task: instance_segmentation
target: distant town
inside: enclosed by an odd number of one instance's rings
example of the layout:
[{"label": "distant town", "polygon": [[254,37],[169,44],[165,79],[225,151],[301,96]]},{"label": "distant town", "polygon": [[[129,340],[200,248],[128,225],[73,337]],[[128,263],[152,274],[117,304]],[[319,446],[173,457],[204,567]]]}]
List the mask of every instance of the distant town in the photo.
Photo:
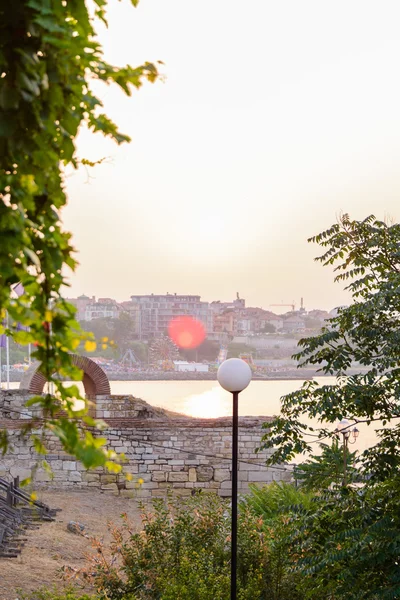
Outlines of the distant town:
[{"label": "distant town", "polygon": [[77,298],[67,299],[77,307],[77,317],[79,321],[92,321],[96,319],[118,319],[122,312],[129,314],[133,324],[132,334],[139,340],[148,341],[165,333],[169,322],[177,316],[186,315],[192,316],[202,322],[206,330],[208,339],[220,342],[225,340],[227,334],[234,337],[234,341],[246,342],[247,337],[265,333],[302,333],[322,328],[325,320],[336,314],[336,309],[330,312],[316,309],[308,311],[304,308],[302,298],[300,307],[297,311],[295,304],[276,304],[270,306],[279,306],[291,308],[287,312],[278,315],[271,311],[256,307],[246,307],[246,301],[237,294],[236,300],[226,302],[220,301],[206,302],[201,300],[201,296],[170,294],[161,295],[133,295],[129,301],[119,302],[111,298],[98,298],[82,295]]},{"label": "distant town", "polygon": [[[282,315],[260,307],[248,307],[245,300],[237,294],[234,300],[227,302],[222,301],[204,302],[199,295],[163,294],[133,295],[129,301],[119,302],[112,298],[97,298],[84,295],[67,300],[76,307],[78,320],[84,330],[93,332],[97,343],[95,351],[90,352],[90,356],[106,371],[110,379],[132,380],[171,379],[214,379],[219,365],[227,358],[238,357],[249,363],[256,378],[276,378],[300,379],[315,376],[315,369],[300,369],[293,356],[298,351],[297,344],[300,338],[318,333],[328,319],[337,314],[337,308],[329,311],[315,309],[307,311],[301,298],[298,309],[294,303],[270,305],[285,311]],[[177,348],[168,336],[168,324],[180,316],[189,316],[203,323],[206,338],[196,349]],[[30,356],[25,346],[20,346],[10,339],[10,381],[18,381],[30,363]],[[6,365],[0,354],[0,382],[5,380]],[[83,344],[76,350],[80,354],[88,354]]]},{"label": "distant town", "polygon": [[[305,378],[314,376],[315,370],[298,369],[298,362],[292,357],[297,351],[298,340],[302,337],[318,333],[328,319],[337,314],[337,309],[327,311],[315,309],[307,311],[301,298],[298,309],[294,303],[270,305],[285,311],[282,315],[260,307],[247,307],[245,299],[238,295],[231,301],[202,301],[199,295],[164,294],[134,295],[127,301],[119,302],[111,298],[97,298],[84,295],[67,300],[77,308],[77,318],[84,330],[93,332],[97,343],[96,348],[90,355],[106,371],[111,379],[214,379],[218,367],[226,358],[239,357],[249,363],[256,378]],[[180,316],[190,316],[204,324],[205,340],[195,349],[177,348],[168,337],[168,324]],[[10,368],[11,380],[18,381],[31,362],[25,346],[19,346],[11,339],[10,344]],[[87,353],[83,345],[76,350],[81,354]],[[7,368],[3,359],[1,367],[3,371]],[[5,380],[4,373],[0,382]]]},{"label": "distant town", "polygon": [[[282,315],[260,307],[247,307],[245,299],[238,294],[232,301],[201,301],[202,296],[169,293],[165,294],[132,295],[129,301],[119,302],[112,298],[98,298],[85,295],[68,299],[77,308],[77,318],[85,330],[93,331],[97,340],[110,339],[115,341],[117,349],[110,348],[105,344],[99,343],[96,352],[91,355],[109,374],[110,378],[125,379],[188,378],[206,379],[215,377],[217,366],[227,358],[234,356],[240,357],[249,362],[255,374],[261,377],[304,377],[311,374],[307,371],[298,372],[297,363],[292,357],[296,353],[298,340],[305,335],[311,335],[321,330],[326,320],[335,315],[337,308],[330,312],[316,309],[307,311],[301,298],[298,309],[294,303],[270,305],[284,311]],[[206,340],[195,350],[177,349],[168,338],[167,333],[169,324],[175,317],[190,316],[202,322],[206,333]]]}]

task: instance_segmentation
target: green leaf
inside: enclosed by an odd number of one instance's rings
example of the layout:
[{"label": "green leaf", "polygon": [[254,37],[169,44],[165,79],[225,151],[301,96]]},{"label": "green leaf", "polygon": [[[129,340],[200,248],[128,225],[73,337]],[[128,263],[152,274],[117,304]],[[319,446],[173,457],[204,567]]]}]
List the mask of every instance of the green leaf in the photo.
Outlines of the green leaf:
[{"label": "green leaf", "polygon": [[4,110],[8,110],[17,109],[19,105],[19,98],[18,91],[13,87],[9,85],[5,82],[0,88],[0,107]]}]

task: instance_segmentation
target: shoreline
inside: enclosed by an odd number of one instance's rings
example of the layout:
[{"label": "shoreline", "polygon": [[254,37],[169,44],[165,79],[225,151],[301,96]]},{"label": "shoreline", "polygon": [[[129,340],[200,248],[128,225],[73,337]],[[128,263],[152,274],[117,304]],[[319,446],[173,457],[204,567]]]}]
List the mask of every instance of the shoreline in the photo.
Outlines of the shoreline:
[{"label": "shoreline", "polygon": [[[217,381],[217,372],[210,373],[178,372],[144,372],[122,373],[109,372],[105,371],[109,381],[201,381]],[[264,381],[311,380],[318,374],[314,371],[300,370],[291,370],[287,372],[276,372],[261,375],[253,374],[253,381]],[[23,374],[19,372],[15,373],[10,372],[10,382],[17,383],[21,381]],[[6,382],[2,381],[3,385]]]}]

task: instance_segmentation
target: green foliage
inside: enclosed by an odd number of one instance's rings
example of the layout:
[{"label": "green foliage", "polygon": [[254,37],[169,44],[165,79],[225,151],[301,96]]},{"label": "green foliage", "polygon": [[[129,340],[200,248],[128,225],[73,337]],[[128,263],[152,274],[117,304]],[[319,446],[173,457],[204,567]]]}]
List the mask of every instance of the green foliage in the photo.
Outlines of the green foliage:
[{"label": "green foliage", "polygon": [[64,591],[50,590],[46,588],[42,588],[28,595],[24,594],[20,594],[19,597],[22,600],[94,600],[95,596],[80,593],[72,588],[68,588]]},{"label": "green foliage", "polygon": [[[108,317],[94,319],[90,321],[82,321],[81,326],[83,330],[92,332],[97,343],[97,347],[93,355],[117,359],[121,357],[127,349],[131,348],[141,362],[147,362],[147,345],[135,340],[134,323],[131,316],[127,313],[121,313],[119,317],[115,319]],[[107,340],[106,344],[103,343],[106,338]],[[109,345],[112,341],[112,346]],[[84,348],[81,352],[84,353]]]},{"label": "green foliage", "polygon": [[[117,84],[128,96],[146,80],[153,82],[157,77],[157,68],[150,63],[134,68],[129,66],[117,68],[104,61],[101,47],[96,38],[95,19],[105,20],[106,0],[94,0],[95,14],[91,18],[86,0],[63,1],[57,0],[0,0],[0,305],[0,309],[7,310],[9,317],[7,332],[19,344],[35,343],[34,358],[41,362],[41,372],[54,386],[67,418],[58,418],[59,404],[50,396],[37,398],[37,403],[43,407],[46,426],[59,437],[66,451],[85,458],[86,466],[105,464],[109,457],[103,448],[97,447],[92,437],[79,433],[80,418],[73,412],[74,400],[54,373],[59,372],[65,379],[78,380],[83,374],[71,364],[70,355],[79,345],[82,339],[90,341],[91,335],[82,333],[75,319],[75,308],[61,298],[61,289],[66,283],[64,276],[67,267],[73,270],[76,265],[70,234],[62,229],[60,212],[65,204],[64,173],[67,166],[78,167],[79,162],[74,141],[81,126],[110,137],[119,144],[129,140],[102,112],[102,102],[91,92],[91,83],[96,80],[108,84]],[[21,281],[26,292],[18,300],[10,296],[10,286]],[[7,435],[1,431],[0,450],[7,450]],[[29,327],[29,332],[16,330],[17,321]]]},{"label": "green foliage", "polygon": [[[336,486],[342,485],[344,478],[344,454],[343,445],[339,444],[338,440],[333,440],[331,445],[321,443],[322,452],[320,456],[313,456],[297,466],[294,475],[296,479],[300,484],[302,489],[319,491],[320,490],[327,490],[331,485]],[[360,479],[358,470],[354,467],[356,456],[356,452],[352,452],[346,451],[346,474],[347,482],[351,483]]]},{"label": "green foliage", "polygon": [[[162,500],[154,501],[152,509],[143,509],[143,532],[134,534],[128,521],[124,526],[113,530],[113,542],[110,554],[100,543],[92,563],[82,575],[91,578],[102,598],[112,600],[128,599],[140,600],[225,600],[229,597],[230,581],[230,515],[227,503],[212,494],[201,494],[191,498],[171,500],[168,504]],[[268,545],[266,540],[262,519],[255,517],[249,508],[243,507],[240,512],[238,528],[238,600],[263,600],[268,597],[274,600],[297,600],[297,595],[271,595],[270,591],[273,586]]]},{"label": "green foliage", "polygon": [[[295,572],[293,568],[296,562],[297,548],[292,542],[293,530],[292,522],[295,516],[307,515],[313,506],[314,494],[297,488],[291,484],[282,482],[278,483],[274,483],[261,487],[250,485],[250,494],[243,499],[242,506],[248,507],[254,515],[261,518],[262,526],[268,550],[270,576],[269,597],[273,600],[285,600],[289,598],[293,600],[303,600],[305,596],[304,586],[307,585],[304,580],[303,573]],[[319,596],[315,595],[315,600],[319,600]]]},{"label": "green foliage", "polygon": [[[362,221],[353,221],[345,214],[337,224],[310,240],[321,245],[325,251],[318,261],[335,267],[337,281],[346,283],[353,299],[352,305],[339,309],[337,316],[329,320],[319,335],[299,341],[300,350],[296,357],[302,366],[309,365],[318,366],[323,374],[337,376],[333,385],[305,382],[301,389],[282,398],[281,415],[265,425],[268,430],[263,439],[263,447],[273,449],[269,463],[282,462],[304,452],[312,453],[311,435],[314,442],[335,437],[333,424],[346,417],[351,424],[381,422],[377,443],[356,459],[365,482],[360,486],[337,486],[332,492],[326,489],[332,479],[339,478],[340,449],[326,446],[322,457],[308,460],[301,466],[306,476],[306,487],[319,488],[310,511],[293,511],[286,533],[290,543],[289,550],[293,571],[301,576],[305,598],[313,600],[318,597],[336,600],[375,600],[400,598],[400,524],[398,506],[400,487],[400,426],[396,421],[400,416],[400,224],[388,225],[371,216]],[[317,427],[303,423],[306,416],[322,424]],[[349,375],[349,369],[353,369],[360,369],[355,375]]]},{"label": "green foliage", "polygon": [[289,514],[295,507],[301,507],[307,510],[311,508],[314,495],[312,492],[303,489],[299,489],[290,483],[280,482],[274,482],[261,488],[253,484],[250,487],[251,492],[242,502],[243,506],[248,506],[258,515],[262,517],[265,524],[269,523],[279,516]]},{"label": "green foliage", "polygon": [[331,598],[335,600],[381,600],[400,598],[400,570],[398,560],[400,544],[400,523],[398,505],[400,482],[397,476],[383,483],[379,483],[371,487],[367,486],[357,490],[347,487],[326,494],[315,503],[315,508],[311,513],[296,515],[291,524],[292,531],[291,542],[296,551],[294,566],[295,573],[300,574],[305,584],[306,598],[312,600],[319,594],[324,598]]},{"label": "green foliage", "polygon": [[[323,233],[310,239],[325,248],[324,254],[317,259],[325,265],[335,265],[336,281],[345,282],[353,298],[351,306],[340,309],[336,317],[330,319],[320,335],[299,340],[300,351],[296,356],[301,366],[318,365],[325,375],[336,375],[336,382],[328,386],[313,381],[305,382],[301,389],[282,398],[281,415],[264,426],[269,429],[263,439],[263,448],[275,448],[269,462],[290,461],[297,453],[312,452],[308,434],[314,435],[316,440],[335,436],[332,424],[346,417],[352,424],[382,422],[378,443],[363,453],[359,459],[364,469],[375,479],[385,479],[400,466],[400,427],[394,423],[400,416],[398,405],[400,395],[400,224],[388,225],[371,216],[362,221],[353,221],[345,214],[339,222]],[[303,422],[305,416],[321,422],[321,428],[311,427]],[[358,365],[363,368],[357,374],[349,376],[348,371]]]},{"label": "green foliage", "polygon": [[206,339],[198,348],[194,349],[180,349],[180,353],[183,358],[190,361],[207,361],[211,362],[216,361],[219,351],[220,347],[220,343],[210,340]]}]

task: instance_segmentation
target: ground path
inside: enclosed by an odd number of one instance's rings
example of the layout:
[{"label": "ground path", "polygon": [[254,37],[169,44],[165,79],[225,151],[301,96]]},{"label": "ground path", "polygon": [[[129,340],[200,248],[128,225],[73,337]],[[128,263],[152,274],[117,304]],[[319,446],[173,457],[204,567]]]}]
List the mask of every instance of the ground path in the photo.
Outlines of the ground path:
[{"label": "ground path", "polygon": [[68,521],[77,521],[85,525],[89,536],[108,538],[107,521],[118,523],[120,515],[125,512],[133,522],[140,526],[140,512],[136,500],[131,497],[117,496],[115,492],[107,491],[102,493],[97,489],[78,491],[53,491],[39,492],[39,499],[56,508],[63,509],[57,515],[55,522],[43,523],[39,529],[26,532],[27,542],[18,559],[0,559],[0,600],[15,600],[19,597],[16,590],[20,589],[25,593],[43,586],[51,589],[54,585],[62,587],[59,570],[64,564],[79,568],[86,561],[87,554],[93,551],[90,539],[68,532],[67,527]]}]

